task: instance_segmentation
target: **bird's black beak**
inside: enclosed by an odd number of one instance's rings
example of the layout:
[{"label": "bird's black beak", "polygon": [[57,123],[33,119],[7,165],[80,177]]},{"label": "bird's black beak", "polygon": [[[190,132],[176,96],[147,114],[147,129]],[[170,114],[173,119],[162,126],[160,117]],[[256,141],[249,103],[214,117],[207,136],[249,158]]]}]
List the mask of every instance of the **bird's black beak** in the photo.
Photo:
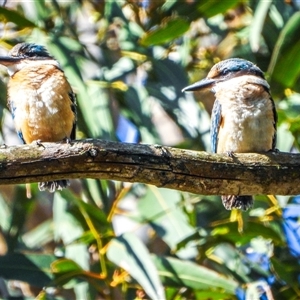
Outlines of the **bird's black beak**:
[{"label": "bird's black beak", "polygon": [[19,57],[7,56],[0,56],[0,64],[5,66],[9,66],[14,64],[20,61],[20,58]]},{"label": "bird's black beak", "polygon": [[215,81],[217,80],[213,79],[206,78],[204,79],[186,87],[182,89],[182,92],[191,91],[195,91],[204,89],[209,88],[215,83],[217,82]]}]

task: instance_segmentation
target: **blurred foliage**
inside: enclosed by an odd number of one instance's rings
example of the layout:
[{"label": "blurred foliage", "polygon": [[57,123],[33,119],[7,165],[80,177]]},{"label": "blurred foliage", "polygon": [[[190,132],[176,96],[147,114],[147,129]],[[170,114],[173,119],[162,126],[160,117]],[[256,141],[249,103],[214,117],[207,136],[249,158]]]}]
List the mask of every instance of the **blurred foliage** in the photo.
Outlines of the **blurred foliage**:
[{"label": "blurred foliage", "polygon": [[[73,181],[70,189],[53,195],[38,191],[36,184],[31,187],[32,197],[26,197],[25,186],[0,186],[0,297],[14,299],[129,299],[261,299],[299,299],[299,260],[300,254],[299,201],[290,205],[290,197],[257,196],[253,210],[246,212],[224,210],[219,198],[191,194],[144,185],[85,179]],[[210,113],[213,102],[212,94],[184,94],[180,91],[189,83],[204,78],[213,64],[229,57],[242,57],[255,63],[266,73],[278,111],[279,119],[277,148],[282,151],[298,151],[300,143],[300,20],[299,1],[257,1],[171,0],[75,1],[1,1],[6,4],[0,8],[1,26],[0,44],[2,55],[18,42],[32,42],[45,45],[62,66],[77,95],[78,105],[78,123],[77,138],[97,138],[133,142],[164,144],[196,150],[209,150]],[[4,118],[2,125],[2,139],[7,144],[12,143],[11,123],[6,108],[6,70],[1,67],[0,96],[1,114]]]}]

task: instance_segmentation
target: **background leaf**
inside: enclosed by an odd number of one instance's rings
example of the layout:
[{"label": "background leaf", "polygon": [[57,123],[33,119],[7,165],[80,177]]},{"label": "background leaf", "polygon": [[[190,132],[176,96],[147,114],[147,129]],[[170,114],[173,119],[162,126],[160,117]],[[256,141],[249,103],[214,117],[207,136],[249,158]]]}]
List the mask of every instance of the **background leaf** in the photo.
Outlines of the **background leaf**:
[{"label": "background leaf", "polygon": [[176,17],[178,18],[171,18],[163,20],[163,23],[158,27],[144,34],[140,41],[141,45],[146,46],[157,45],[169,42],[180,36],[186,32],[189,28],[189,24],[185,19]]},{"label": "background leaf", "polygon": [[[300,43],[298,39],[298,33],[300,29],[300,12],[294,14],[288,22],[283,29],[275,46],[275,48],[270,65],[269,70],[272,79],[288,87],[295,87],[296,80],[299,78],[300,70],[299,66],[300,62],[297,54],[300,50]],[[288,72],[289,76],[283,76],[283,74],[287,74]]]},{"label": "background leaf", "polygon": [[[30,299],[54,299],[53,290],[57,299],[127,299],[164,298],[170,300],[267,298],[300,299],[298,273],[299,209],[300,201],[297,197],[256,195],[253,209],[246,212],[224,210],[219,196],[197,195],[140,184],[97,179],[72,180],[69,189],[53,194],[38,191],[37,184],[29,186],[0,186],[0,276],[0,296],[10,298],[17,295]],[[45,46],[61,65],[77,97],[78,116],[76,138],[97,138],[134,143],[149,143],[196,150],[210,150],[210,117],[215,96],[210,92],[183,93],[181,88],[206,77],[214,63],[233,57],[238,57],[252,61],[266,73],[278,114],[278,151],[298,152],[300,147],[299,36],[299,3],[295,1],[216,1],[212,0],[194,1],[49,1],[4,1],[0,11],[1,21],[0,55],[6,55],[13,45],[22,42],[38,43]],[[4,66],[0,71],[0,114],[2,118],[0,136],[3,145],[20,144],[7,105],[6,87],[9,77]]]},{"label": "background leaf", "polygon": [[165,299],[163,288],[159,279],[156,269],[153,264],[149,253],[146,247],[140,241],[135,235],[128,233],[123,235],[112,240],[108,248],[107,255],[110,260],[127,271],[132,277],[144,287],[145,291],[149,296],[152,299],[162,300]]},{"label": "background leaf", "polygon": [[2,22],[11,22],[17,25],[18,27],[23,28],[32,27],[36,27],[36,25],[31,21],[23,16],[17,12],[13,10],[8,9],[4,7],[0,7],[0,17]]},{"label": "background leaf", "polygon": [[158,269],[164,284],[174,286],[178,286],[189,287],[198,290],[220,289],[231,294],[233,294],[238,285],[236,281],[224,277],[219,274],[204,267],[191,262],[185,261],[185,262],[174,258],[168,257],[162,257],[152,256],[154,262]]},{"label": "background leaf", "polygon": [[[148,221],[157,234],[161,237],[170,248],[174,250],[179,242],[196,231],[193,228],[189,223],[187,218],[180,207],[180,193],[176,191],[165,189],[158,189],[155,187],[149,187],[146,194],[140,201],[138,205],[142,218]],[[193,243],[189,243],[186,247],[182,249],[176,254],[183,258],[193,258],[196,254],[196,250]]]},{"label": "background leaf", "polygon": [[40,287],[46,286],[50,284],[53,278],[50,268],[51,263],[57,259],[52,255],[39,254],[35,253],[34,254],[24,253],[12,253],[4,256],[0,256],[0,272],[3,277],[7,279],[11,279],[24,281]]}]

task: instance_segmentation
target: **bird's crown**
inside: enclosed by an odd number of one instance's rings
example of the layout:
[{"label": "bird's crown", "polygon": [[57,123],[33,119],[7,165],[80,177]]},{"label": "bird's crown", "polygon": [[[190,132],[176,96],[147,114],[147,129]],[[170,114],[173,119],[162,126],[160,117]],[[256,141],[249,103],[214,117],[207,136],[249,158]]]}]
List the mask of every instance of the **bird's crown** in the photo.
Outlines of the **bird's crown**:
[{"label": "bird's crown", "polygon": [[255,65],[251,62],[243,59],[237,58],[232,58],[220,62],[213,66],[212,68],[208,74],[207,78],[228,77],[240,75],[246,75],[244,74],[254,75],[260,77],[264,79],[264,75],[260,68]]},{"label": "bird's crown", "polygon": [[19,43],[10,50],[9,55],[13,57],[23,58],[32,59],[48,59],[53,57],[48,53],[48,52],[45,47],[32,43]]}]

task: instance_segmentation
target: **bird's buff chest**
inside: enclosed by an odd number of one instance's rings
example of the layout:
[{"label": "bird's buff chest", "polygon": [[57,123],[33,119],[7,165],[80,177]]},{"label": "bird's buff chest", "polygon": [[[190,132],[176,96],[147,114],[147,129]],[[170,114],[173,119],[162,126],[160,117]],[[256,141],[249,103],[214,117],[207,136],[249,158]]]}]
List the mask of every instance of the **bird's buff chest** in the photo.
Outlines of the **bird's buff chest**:
[{"label": "bird's buff chest", "polygon": [[47,65],[29,69],[25,68],[15,74],[10,80],[8,86],[8,99],[14,118],[17,131],[21,131],[26,143],[30,143],[35,140],[50,141],[58,141],[70,136],[74,120],[74,115],[71,110],[71,101],[68,95],[71,88],[65,78],[63,72],[51,65]]},{"label": "bird's buff chest", "polygon": [[263,152],[271,150],[274,136],[275,135],[273,105],[269,95],[262,86],[254,83],[248,80],[246,76],[243,78],[235,78],[229,81],[219,84],[215,89],[215,95],[221,105],[221,122],[218,135],[218,144],[217,153],[234,152]]}]

